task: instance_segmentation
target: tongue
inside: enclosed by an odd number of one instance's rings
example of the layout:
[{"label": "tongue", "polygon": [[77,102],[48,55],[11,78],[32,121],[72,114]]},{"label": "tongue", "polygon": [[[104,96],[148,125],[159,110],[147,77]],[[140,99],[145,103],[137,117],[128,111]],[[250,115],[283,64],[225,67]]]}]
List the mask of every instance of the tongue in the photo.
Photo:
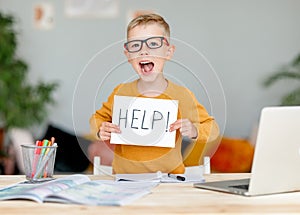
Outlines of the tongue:
[{"label": "tongue", "polygon": [[143,67],[144,71],[146,72],[150,72],[153,68],[154,64],[153,66],[153,63],[148,63],[147,65],[146,63]]}]

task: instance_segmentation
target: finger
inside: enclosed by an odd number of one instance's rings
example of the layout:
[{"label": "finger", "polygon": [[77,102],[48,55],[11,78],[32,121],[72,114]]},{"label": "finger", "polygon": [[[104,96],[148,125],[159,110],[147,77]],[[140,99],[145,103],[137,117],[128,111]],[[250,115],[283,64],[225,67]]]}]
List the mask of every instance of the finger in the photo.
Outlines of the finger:
[{"label": "finger", "polygon": [[118,126],[109,122],[103,122],[101,126],[101,127],[105,129],[108,128],[114,128],[118,127]]},{"label": "finger", "polygon": [[191,130],[189,129],[185,129],[181,128],[180,131],[180,132],[182,136],[187,136],[185,137],[191,138]]},{"label": "finger", "polygon": [[119,128],[117,127],[106,127],[105,130],[106,132],[113,133],[120,133],[121,132]]},{"label": "finger", "polygon": [[175,123],[170,124],[170,130],[169,128],[170,132],[171,132],[175,130],[180,129],[182,126],[182,120],[180,119],[174,122]]},{"label": "finger", "polygon": [[118,126],[113,124],[109,122],[103,122],[101,125],[100,129],[99,134],[100,139],[104,141],[112,139],[111,138],[111,133],[119,133],[121,132]]},{"label": "finger", "polygon": [[103,131],[104,130],[106,132],[120,133],[121,132],[119,127],[116,125],[111,123],[105,122],[103,122],[101,127]]},{"label": "finger", "polygon": [[182,123],[182,127],[188,127],[192,124],[191,123],[188,119],[182,119],[181,122]]},{"label": "finger", "polygon": [[182,136],[186,136],[192,139],[192,138],[196,138],[198,135],[198,133],[195,127],[191,124],[191,126],[185,127],[183,128],[182,126],[181,131]]},{"label": "finger", "polygon": [[174,124],[173,122],[173,127],[176,127],[177,129],[180,128],[184,130],[187,130],[190,125],[189,121],[190,123],[190,121],[186,119],[179,119],[181,120],[177,120]]},{"label": "finger", "polygon": [[181,135],[186,137],[191,138],[191,133],[188,131],[183,131],[185,132],[181,132]]},{"label": "finger", "polygon": [[192,138],[193,134],[194,127],[190,120],[186,119],[184,119],[180,122],[182,122],[182,125],[180,129],[179,129],[182,136],[186,136],[187,137]]},{"label": "finger", "polygon": [[110,132],[100,131],[100,139],[104,141],[106,140],[110,140],[111,137],[111,133]]}]

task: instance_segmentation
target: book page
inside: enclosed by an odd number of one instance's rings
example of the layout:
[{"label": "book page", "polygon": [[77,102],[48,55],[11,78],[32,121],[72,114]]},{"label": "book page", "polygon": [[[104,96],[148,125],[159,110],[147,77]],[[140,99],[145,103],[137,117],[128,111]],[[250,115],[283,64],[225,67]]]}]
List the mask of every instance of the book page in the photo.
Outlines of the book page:
[{"label": "book page", "polygon": [[3,188],[0,191],[0,200],[19,199],[26,199],[35,201],[41,203],[43,202],[46,196],[53,194],[85,182],[90,181],[90,180],[87,176],[78,174],[77,175],[73,175],[62,178],[57,179],[39,184],[35,184],[21,183]]},{"label": "book page", "polygon": [[117,206],[128,204],[141,197],[150,193],[153,188],[159,184],[157,183],[146,183],[134,182],[129,185],[127,183],[117,182],[109,180],[105,180],[91,181],[88,176],[77,174],[78,175],[73,175],[40,184],[19,183],[5,187],[0,190],[0,200],[25,199],[32,200],[40,203],[47,202],[51,202],[68,203],[88,205],[112,205]]},{"label": "book page", "polygon": [[128,187],[128,184],[120,183],[112,181],[102,181],[93,181],[87,182],[71,188],[52,195],[46,198],[47,202],[66,202],[78,204],[89,205],[96,205],[117,206],[126,205],[139,198],[150,193],[152,188],[158,185],[158,183],[147,184],[143,183],[136,182],[130,183],[132,185]]},{"label": "book page", "polygon": [[152,173],[146,173],[128,174],[115,174],[115,180],[118,181],[132,181],[139,182],[137,181],[144,182],[149,181],[156,182],[160,182],[161,179],[163,175],[159,170],[158,172]]}]

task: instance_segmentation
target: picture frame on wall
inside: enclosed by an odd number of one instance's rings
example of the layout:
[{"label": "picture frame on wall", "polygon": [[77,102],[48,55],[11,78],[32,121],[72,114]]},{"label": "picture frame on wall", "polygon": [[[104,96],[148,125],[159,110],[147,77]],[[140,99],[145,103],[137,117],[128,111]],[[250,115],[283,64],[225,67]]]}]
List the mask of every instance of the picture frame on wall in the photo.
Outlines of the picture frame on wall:
[{"label": "picture frame on wall", "polygon": [[70,18],[105,18],[109,19],[116,18],[119,16],[120,10],[120,4],[119,0],[65,0],[65,15]]},{"label": "picture frame on wall", "polygon": [[33,10],[33,24],[34,28],[41,30],[49,30],[54,28],[54,7],[51,3],[41,2],[43,3],[38,3],[34,5]]}]

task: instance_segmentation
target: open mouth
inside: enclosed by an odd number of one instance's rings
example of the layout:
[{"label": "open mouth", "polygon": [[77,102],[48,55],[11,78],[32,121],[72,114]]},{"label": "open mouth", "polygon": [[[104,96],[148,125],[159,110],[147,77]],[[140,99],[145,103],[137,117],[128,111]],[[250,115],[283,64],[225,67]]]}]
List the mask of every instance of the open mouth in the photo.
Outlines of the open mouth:
[{"label": "open mouth", "polygon": [[148,73],[152,71],[154,67],[154,63],[149,61],[143,61],[139,63],[139,64],[141,68],[143,73]]}]

